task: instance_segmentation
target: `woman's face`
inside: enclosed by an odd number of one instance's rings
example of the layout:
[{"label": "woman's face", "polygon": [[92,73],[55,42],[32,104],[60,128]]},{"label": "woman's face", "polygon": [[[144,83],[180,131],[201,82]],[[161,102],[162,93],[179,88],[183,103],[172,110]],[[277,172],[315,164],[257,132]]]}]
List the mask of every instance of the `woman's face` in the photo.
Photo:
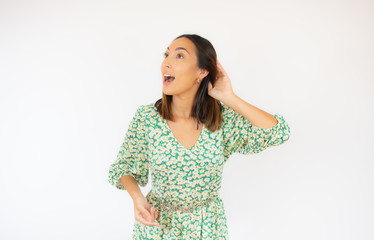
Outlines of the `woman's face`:
[{"label": "woman's face", "polygon": [[[183,37],[173,41],[169,46],[165,52],[164,59],[161,66],[161,70],[163,83],[163,92],[167,95],[179,95],[183,93],[187,93],[195,94],[199,86],[197,80],[201,81],[208,73],[205,69],[199,69],[197,65],[197,56],[195,52],[196,48],[193,42],[187,38]],[[170,82],[166,82],[164,74],[167,74],[175,78]]]}]

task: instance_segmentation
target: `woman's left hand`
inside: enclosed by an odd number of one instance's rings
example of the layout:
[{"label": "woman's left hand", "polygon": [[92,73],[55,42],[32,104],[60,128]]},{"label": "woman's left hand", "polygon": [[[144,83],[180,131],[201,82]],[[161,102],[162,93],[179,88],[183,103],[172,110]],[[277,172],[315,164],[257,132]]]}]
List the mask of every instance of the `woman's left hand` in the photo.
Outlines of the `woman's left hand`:
[{"label": "woman's left hand", "polygon": [[217,66],[218,72],[217,77],[214,88],[212,86],[211,82],[208,83],[208,95],[222,102],[223,102],[225,98],[232,97],[230,96],[234,95],[232,88],[231,82],[226,72],[221,65],[217,59]]}]

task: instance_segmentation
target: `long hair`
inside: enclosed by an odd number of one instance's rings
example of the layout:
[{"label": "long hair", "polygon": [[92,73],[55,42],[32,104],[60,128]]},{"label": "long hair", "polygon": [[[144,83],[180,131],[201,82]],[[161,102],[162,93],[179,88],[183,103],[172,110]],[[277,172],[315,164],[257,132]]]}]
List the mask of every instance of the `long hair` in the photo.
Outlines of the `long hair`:
[{"label": "long hair", "polygon": [[[182,34],[173,40],[183,37],[190,39],[196,47],[197,62],[198,68],[205,69],[210,73],[204,78],[203,78],[200,84],[195,98],[193,104],[190,117],[197,118],[197,125],[201,122],[204,123],[206,129],[210,130],[212,132],[220,128],[222,121],[222,106],[221,102],[208,95],[208,83],[211,82],[212,86],[215,87],[216,77],[218,73],[217,64],[217,57],[216,52],[212,44],[207,39],[195,34]],[[172,95],[167,95],[162,92],[162,97],[156,101],[154,105],[161,116],[164,119],[172,120],[171,107]]]}]

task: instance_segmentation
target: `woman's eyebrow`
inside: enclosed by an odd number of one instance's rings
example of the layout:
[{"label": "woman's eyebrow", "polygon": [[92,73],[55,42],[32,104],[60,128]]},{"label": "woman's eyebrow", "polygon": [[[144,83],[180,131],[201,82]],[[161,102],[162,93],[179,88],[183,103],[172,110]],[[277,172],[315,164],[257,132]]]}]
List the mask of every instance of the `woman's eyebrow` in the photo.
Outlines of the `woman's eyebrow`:
[{"label": "woman's eyebrow", "polygon": [[[175,51],[180,49],[183,50],[185,50],[189,55],[189,53],[185,48],[181,47],[177,47],[175,50]],[[170,50],[169,47],[166,49]]]}]

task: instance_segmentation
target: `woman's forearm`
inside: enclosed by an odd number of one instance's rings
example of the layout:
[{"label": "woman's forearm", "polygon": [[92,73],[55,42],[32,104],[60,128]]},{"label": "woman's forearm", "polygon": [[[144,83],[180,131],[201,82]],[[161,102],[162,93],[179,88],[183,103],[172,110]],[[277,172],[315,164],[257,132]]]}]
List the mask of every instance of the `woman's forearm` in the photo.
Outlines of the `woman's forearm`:
[{"label": "woman's forearm", "polygon": [[243,116],[249,121],[251,122],[251,124],[259,128],[270,128],[275,126],[278,122],[276,118],[271,114],[267,112],[248,103],[236,95],[232,94],[223,101],[223,103],[231,108],[236,112],[237,112]]},{"label": "woman's forearm", "polygon": [[119,179],[121,183],[126,189],[129,194],[134,201],[138,198],[144,198],[144,196],[139,187],[138,184],[133,176],[129,175],[124,175]]}]

